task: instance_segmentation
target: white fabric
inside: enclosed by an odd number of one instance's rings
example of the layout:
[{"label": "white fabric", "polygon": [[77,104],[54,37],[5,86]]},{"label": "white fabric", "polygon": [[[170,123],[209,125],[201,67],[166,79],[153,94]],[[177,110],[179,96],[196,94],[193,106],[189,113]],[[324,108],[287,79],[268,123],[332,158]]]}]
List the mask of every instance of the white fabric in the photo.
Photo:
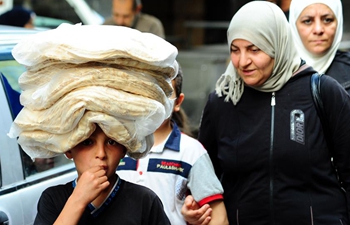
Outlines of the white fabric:
[{"label": "white fabric", "polygon": [[[243,39],[251,42],[275,60],[273,71],[270,77],[265,83],[258,87],[252,87],[263,92],[270,92],[277,91],[282,88],[292,75],[299,67],[300,63],[300,58],[295,50],[289,25],[282,10],[274,4],[266,1],[254,1],[246,4],[234,15],[229,26],[227,34],[229,49],[233,40],[238,39]],[[244,83],[237,73],[231,62],[230,62],[225,72],[220,78],[217,83],[216,90],[218,96],[226,95],[225,101],[231,100],[235,106],[244,92]]]},{"label": "white fabric", "polygon": [[[305,60],[307,64],[311,66],[320,73],[325,73],[332,62],[334,58],[340,44],[342,38],[343,32],[343,21],[342,4],[340,0],[292,0],[290,8],[289,20],[296,48],[300,56]],[[332,46],[326,54],[322,56],[315,56],[308,51],[303,44],[298,32],[296,25],[296,21],[304,9],[308,6],[316,3],[321,3],[326,5],[332,10],[336,17],[338,22],[336,32]]]}]

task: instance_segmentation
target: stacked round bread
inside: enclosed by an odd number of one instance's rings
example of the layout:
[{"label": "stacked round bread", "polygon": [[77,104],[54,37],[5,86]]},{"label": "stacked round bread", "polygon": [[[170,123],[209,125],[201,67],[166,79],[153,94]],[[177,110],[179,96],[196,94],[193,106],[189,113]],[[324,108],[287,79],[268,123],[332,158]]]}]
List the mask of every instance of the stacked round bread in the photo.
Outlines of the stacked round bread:
[{"label": "stacked round bread", "polygon": [[22,90],[20,98],[23,108],[14,121],[9,133],[9,137],[18,137],[18,142],[26,153],[33,158],[51,157],[65,152],[86,139],[93,133],[97,125],[103,130],[105,134],[127,148],[127,154],[135,159],[146,155],[153,144],[153,133],[160,125],[171,114],[173,106],[171,81],[177,73],[178,67],[176,60],[177,50],[174,46],[161,38],[149,33],[143,33],[127,27],[96,25],[74,25],[64,24],[55,29],[41,32],[33,35],[17,44],[13,50],[13,55],[18,62],[26,66],[27,70],[19,77],[19,84]]}]

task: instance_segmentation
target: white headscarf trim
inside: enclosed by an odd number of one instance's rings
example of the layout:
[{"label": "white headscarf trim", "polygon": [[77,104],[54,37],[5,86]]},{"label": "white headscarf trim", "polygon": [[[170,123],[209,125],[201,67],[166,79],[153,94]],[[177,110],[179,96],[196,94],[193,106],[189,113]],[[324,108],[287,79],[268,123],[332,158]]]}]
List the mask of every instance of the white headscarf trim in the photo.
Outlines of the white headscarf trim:
[{"label": "white headscarf trim", "polygon": [[[325,73],[332,62],[334,58],[340,44],[342,38],[343,30],[343,21],[342,4],[340,0],[292,0],[290,7],[289,21],[294,39],[295,45],[300,56],[305,60],[307,64],[312,66],[315,70],[321,73]],[[297,20],[300,15],[305,8],[310,5],[316,3],[321,3],[327,5],[333,12],[337,20],[337,27],[336,32],[332,46],[326,54],[320,57],[319,56],[315,56],[308,51],[303,44],[298,32],[296,25]]]},{"label": "white headscarf trim", "polygon": [[[229,26],[227,34],[229,48],[231,48],[232,41],[236,39],[243,39],[252,43],[271,57],[275,59],[273,71],[270,77],[265,83],[258,87],[251,87],[257,90],[264,92],[272,92],[280,90],[283,86],[290,78],[295,71],[299,68],[301,60],[294,47],[292,36],[288,22],[283,12],[279,7],[272,3],[264,1],[254,1],[246,4],[234,15]],[[224,74],[218,79],[216,86],[216,92],[219,96],[226,95],[225,101],[231,100],[235,106],[240,99],[244,91],[244,83],[238,74],[231,61]]]}]

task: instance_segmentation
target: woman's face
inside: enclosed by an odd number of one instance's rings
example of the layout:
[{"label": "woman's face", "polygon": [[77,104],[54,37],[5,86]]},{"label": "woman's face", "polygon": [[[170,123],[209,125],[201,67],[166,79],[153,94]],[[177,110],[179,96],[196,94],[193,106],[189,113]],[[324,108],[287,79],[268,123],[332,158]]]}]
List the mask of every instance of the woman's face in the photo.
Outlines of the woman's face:
[{"label": "woman's face", "polygon": [[320,3],[310,5],[304,9],[296,21],[296,25],[298,32],[303,44],[308,51],[313,54],[317,56],[321,56],[327,53],[332,45],[335,35],[337,27],[337,21],[335,16],[333,12],[329,7],[325,5]]},{"label": "woman's face", "polygon": [[231,60],[239,75],[243,80],[246,85],[256,87],[261,86],[271,75],[273,70],[274,64],[274,59],[261,50],[256,46],[250,42],[242,39],[235,39],[231,44]]}]

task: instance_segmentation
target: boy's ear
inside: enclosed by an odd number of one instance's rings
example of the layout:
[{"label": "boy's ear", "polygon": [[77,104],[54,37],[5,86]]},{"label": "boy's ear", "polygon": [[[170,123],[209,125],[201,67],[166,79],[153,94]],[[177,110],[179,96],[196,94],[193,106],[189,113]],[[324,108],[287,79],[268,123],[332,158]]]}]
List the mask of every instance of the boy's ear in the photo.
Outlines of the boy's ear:
[{"label": "boy's ear", "polygon": [[74,158],[72,156],[72,154],[70,150],[66,152],[65,151],[65,156],[69,159],[70,159]]},{"label": "boy's ear", "polygon": [[178,112],[180,110],[182,102],[184,101],[184,93],[180,93],[180,94],[177,98],[174,103],[174,110],[172,111]]}]

